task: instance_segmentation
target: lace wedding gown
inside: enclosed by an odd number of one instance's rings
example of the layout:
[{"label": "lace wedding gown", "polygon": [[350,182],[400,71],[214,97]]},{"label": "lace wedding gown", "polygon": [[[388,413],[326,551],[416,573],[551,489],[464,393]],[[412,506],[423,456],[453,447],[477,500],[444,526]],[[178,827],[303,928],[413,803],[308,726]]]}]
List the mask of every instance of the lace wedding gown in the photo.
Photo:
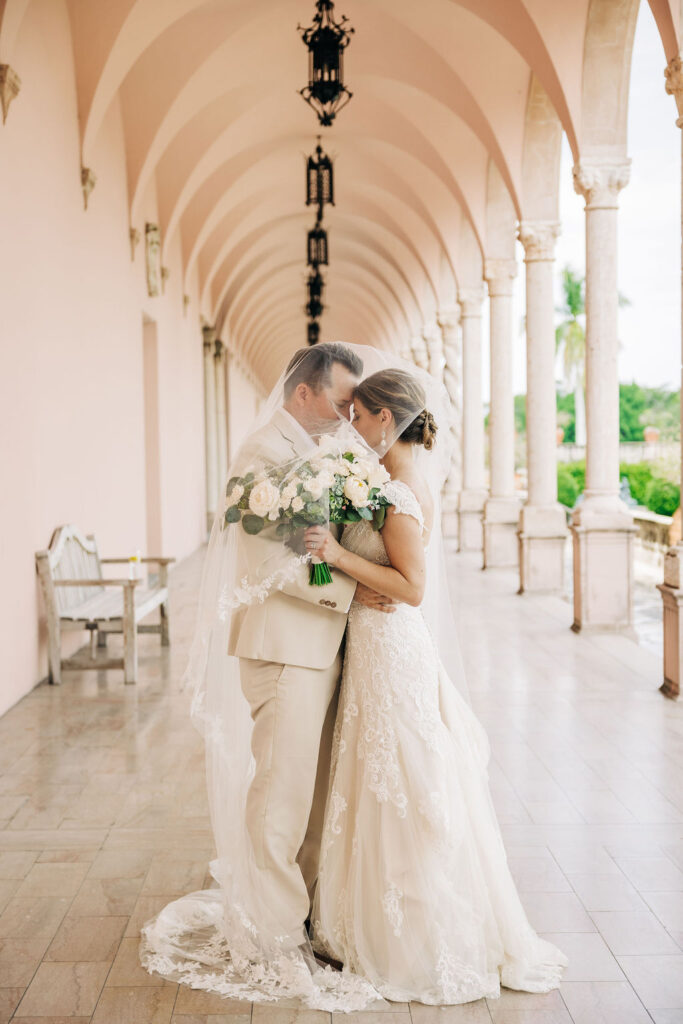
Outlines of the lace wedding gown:
[{"label": "lace wedding gown", "polygon": [[[483,726],[445,674],[420,609],[402,604],[390,615],[353,603],[349,614],[343,676],[333,750],[333,767],[322,841],[320,871],[313,912],[314,947],[343,962],[347,970],[366,978],[387,1000],[447,1004],[500,996],[500,986],[540,993],[556,988],[568,959],[557,947],[537,936],[528,921],[510,872],[488,784],[489,741]],[[381,536],[366,522],[346,526],[341,545],[375,563],[389,564]],[[406,484],[393,482],[391,498],[398,512],[413,516],[424,527],[421,507]]]}]

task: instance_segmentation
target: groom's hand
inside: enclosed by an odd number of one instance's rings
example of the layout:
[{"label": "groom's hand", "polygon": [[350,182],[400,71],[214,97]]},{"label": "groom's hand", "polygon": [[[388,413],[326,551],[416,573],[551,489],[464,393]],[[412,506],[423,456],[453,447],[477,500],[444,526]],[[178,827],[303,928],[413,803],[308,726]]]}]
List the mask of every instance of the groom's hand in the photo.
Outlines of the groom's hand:
[{"label": "groom's hand", "polygon": [[372,609],[390,613],[396,612],[397,602],[390,598],[377,592],[364,584],[358,582],[354,595],[354,599],[361,604]]}]

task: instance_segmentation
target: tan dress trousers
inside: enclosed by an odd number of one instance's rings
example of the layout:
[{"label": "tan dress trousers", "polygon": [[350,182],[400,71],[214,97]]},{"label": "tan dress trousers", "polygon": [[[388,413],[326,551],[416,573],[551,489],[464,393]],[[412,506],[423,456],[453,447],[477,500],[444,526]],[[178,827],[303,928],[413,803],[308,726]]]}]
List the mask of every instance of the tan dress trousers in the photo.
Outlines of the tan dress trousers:
[{"label": "tan dress trousers", "polygon": [[284,929],[291,934],[300,930],[310,911],[311,899],[316,880],[325,803],[329,783],[331,747],[342,662],[340,653],[328,669],[314,669],[240,657],[241,688],[249,704],[253,721],[252,750],[255,760],[255,775],[247,795],[246,824],[253,846],[257,867],[268,873],[267,888],[275,896]]}]

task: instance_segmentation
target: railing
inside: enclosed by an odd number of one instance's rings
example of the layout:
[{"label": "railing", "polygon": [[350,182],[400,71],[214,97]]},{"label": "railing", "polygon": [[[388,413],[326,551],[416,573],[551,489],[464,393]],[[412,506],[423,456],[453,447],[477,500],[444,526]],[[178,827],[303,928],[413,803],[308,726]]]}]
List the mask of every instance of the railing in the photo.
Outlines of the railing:
[{"label": "railing", "polygon": [[[670,459],[680,458],[680,445],[675,442],[624,442],[619,444],[619,458],[620,462],[634,463],[645,461],[652,461],[663,458]],[[561,443],[557,448],[558,460],[564,462],[573,462],[585,459],[586,453],[586,447],[570,443]]]}]

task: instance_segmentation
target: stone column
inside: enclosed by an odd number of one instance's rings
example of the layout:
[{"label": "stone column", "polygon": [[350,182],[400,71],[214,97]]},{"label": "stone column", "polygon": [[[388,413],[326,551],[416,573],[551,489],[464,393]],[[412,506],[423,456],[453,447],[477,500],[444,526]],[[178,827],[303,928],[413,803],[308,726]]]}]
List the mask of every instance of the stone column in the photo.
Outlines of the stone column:
[{"label": "stone column", "polygon": [[218,484],[217,479],[217,451],[216,388],[214,359],[215,329],[210,326],[203,326],[204,382],[205,440],[206,488],[206,502],[207,530],[211,530],[217,509]]},{"label": "stone column", "polygon": [[429,373],[438,380],[443,382],[444,376],[444,350],[441,330],[437,322],[435,322],[424,328],[422,334],[426,347]]},{"label": "stone column", "polygon": [[429,357],[425,338],[420,334],[412,336],[410,344],[413,361],[418,367],[425,370],[429,370]]},{"label": "stone column", "polygon": [[484,504],[487,496],[485,477],[484,436],[484,419],[482,389],[481,321],[484,293],[482,287],[461,289],[458,297],[462,321],[462,344],[463,348],[462,393],[462,489],[459,496],[458,507],[459,550],[483,550],[483,533],[482,524]]},{"label": "stone column", "polygon": [[520,591],[559,591],[563,589],[565,544],[568,534],[565,509],[557,502],[557,440],[556,391],[554,370],[556,353],[555,342],[553,288],[554,248],[560,226],[557,222],[536,221],[520,223],[519,238],[525,250],[526,284],[527,393],[526,407],[528,497],[521,510],[518,534],[519,545]]},{"label": "stone column", "polygon": [[[681,680],[683,676],[683,540],[667,551],[664,564],[664,581],[658,586],[663,602],[663,623],[664,633],[663,656],[663,682],[659,690],[666,696],[673,698],[679,697]],[[675,97],[679,116],[676,122],[677,127],[683,128],[683,61],[679,54],[669,62],[665,71],[666,92]],[[683,385],[683,350],[681,356],[681,380]],[[683,266],[683,221],[681,226],[682,248],[682,270]],[[683,423],[683,386],[681,393],[681,410]],[[681,451],[683,483],[683,444]],[[680,338],[683,344],[683,321]],[[680,165],[683,170],[683,151]],[[683,189],[683,173],[681,180]],[[681,138],[683,147],[683,132]],[[681,308],[683,316],[683,301]]]},{"label": "stone column", "polygon": [[451,402],[453,417],[452,422],[454,446],[450,471],[444,487],[442,509],[444,537],[459,538],[459,518],[458,509],[460,492],[462,488],[462,450],[463,440],[462,417],[462,349],[459,323],[460,315],[458,306],[439,310],[437,320],[441,335],[441,347],[443,355],[443,365],[442,376]]},{"label": "stone column", "polygon": [[517,265],[514,259],[494,259],[486,261],[484,275],[487,282],[490,300],[490,393],[489,442],[490,494],[485,503],[483,520],[484,536],[483,567],[516,566],[518,562],[518,543],[517,534],[521,501],[515,496],[514,465],[514,405],[512,375],[512,307],[513,281],[517,271]]},{"label": "stone column", "polygon": [[574,596],[574,630],[632,630],[633,540],[634,529],[631,511],[619,497],[619,393],[617,359],[618,355],[617,226],[618,193],[628,183],[630,160],[615,158],[610,160],[596,158],[574,166],[574,188],[586,201],[586,405],[587,421],[586,488],[583,500],[572,513]]},{"label": "stone column", "polygon": [[[216,402],[217,465],[217,483],[220,492],[226,480],[228,464],[227,459],[227,428],[226,375],[225,365],[226,357],[225,348],[221,340],[216,339],[214,356],[215,370]],[[219,498],[222,500],[222,493]]]}]

